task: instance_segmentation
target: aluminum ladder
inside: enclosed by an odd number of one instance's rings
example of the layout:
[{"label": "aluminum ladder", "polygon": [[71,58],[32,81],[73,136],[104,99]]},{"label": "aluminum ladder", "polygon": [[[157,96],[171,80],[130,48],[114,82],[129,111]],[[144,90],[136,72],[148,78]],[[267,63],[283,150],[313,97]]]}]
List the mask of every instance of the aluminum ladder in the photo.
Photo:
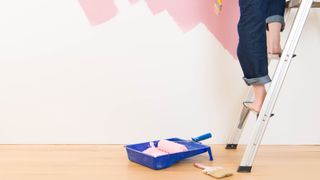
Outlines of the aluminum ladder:
[{"label": "aluminum ladder", "polygon": [[[273,76],[272,81],[269,88],[268,88],[266,97],[264,101],[260,112],[257,118],[255,126],[252,133],[251,138],[247,146],[238,169],[238,172],[251,172],[252,166],[257,152],[266,129],[274,107],[281,89],[283,83],[285,79],[286,74],[291,62],[305,23],[308,15],[312,7],[319,8],[320,3],[313,0],[292,0],[287,3],[286,15],[287,17],[292,7],[293,8],[298,8],[297,14],[296,14],[281,56]],[[249,113],[250,112],[247,108],[243,107],[240,117],[237,121],[231,134],[226,145],[226,149],[236,149],[245,124]],[[251,87],[245,100],[246,101],[251,101],[253,98],[253,93]]]}]

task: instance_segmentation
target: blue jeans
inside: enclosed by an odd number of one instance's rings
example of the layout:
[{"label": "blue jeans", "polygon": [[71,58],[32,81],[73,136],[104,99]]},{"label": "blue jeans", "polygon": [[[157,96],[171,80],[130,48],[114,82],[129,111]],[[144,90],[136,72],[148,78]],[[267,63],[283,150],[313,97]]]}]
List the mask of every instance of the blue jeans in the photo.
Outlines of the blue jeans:
[{"label": "blue jeans", "polygon": [[238,25],[239,42],[237,52],[238,57],[244,76],[243,78],[247,85],[258,84],[265,84],[271,81],[271,80],[268,74],[268,62],[267,53],[266,32],[266,28],[268,31],[268,23],[273,22],[280,22],[282,25],[282,31],[285,25],[284,20],[285,0],[239,0],[240,12],[240,19]]}]

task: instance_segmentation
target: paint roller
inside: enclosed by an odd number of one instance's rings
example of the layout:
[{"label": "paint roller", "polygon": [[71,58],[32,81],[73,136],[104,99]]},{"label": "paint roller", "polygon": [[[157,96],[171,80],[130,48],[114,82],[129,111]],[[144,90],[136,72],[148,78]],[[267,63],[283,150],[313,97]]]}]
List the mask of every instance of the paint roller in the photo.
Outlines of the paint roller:
[{"label": "paint roller", "polygon": [[[145,153],[154,157],[160,156],[162,155],[176,153],[188,151],[187,147],[185,145],[177,143],[178,141],[175,142],[163,139],[158,142],[158,147],[155,147],[154,143],[152,142],[150,142],[150,148],[147,149],[142,152]],[[212,137],[211,133],[209,133],[196,137],[190,139],[194,142],[199,142],[203,140],[208,139]],[[184,142],[186,142],[185,140]]]}]

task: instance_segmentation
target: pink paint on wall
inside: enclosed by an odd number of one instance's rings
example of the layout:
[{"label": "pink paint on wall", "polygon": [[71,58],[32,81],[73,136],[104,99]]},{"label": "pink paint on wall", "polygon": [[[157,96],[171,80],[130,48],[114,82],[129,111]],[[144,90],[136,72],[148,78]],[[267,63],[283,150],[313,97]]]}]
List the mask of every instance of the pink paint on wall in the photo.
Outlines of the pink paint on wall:
[{"label": "pink paint on wall", "polygon": [[90,23],[95,26],[103,23],[111,19],[116,15],[118,10],[114,3],[114,0],[79,0],[79,2],[83,9]]},{"label": "pink paint on wall", "polygon": [[129,1],[132,5],[138,2],[140,0],[129,0]]},{"label": "pink paint on wall", "polygon": [[[150,9],[155,15],[164,11],[167,11],[180,28],[185,32],[189,31],[201,23],[205,25],[212,34],[220,41],[224,48],[230,52],[235,59],[236,57],[236,49],[238,40],[237,29],[237,24],[239,16],[238,0],[225,0],[223,3],[223,7],[222,11],[218,16],[215,12],[214,4],[216,0],[145,0]],[[117,8],[114,3],[114,0],[79,0],[80,3],[84,10],[87,17],[92,25],[98,25],[112,19],[117,13]],[[138,2],[140,0],[128,0],[132,5]]]},{"label": "pink paint on wall", "polygon": [[185,32],[189,31],[202,22],[214,36],[221,42],[225,49],[227,49],[236,59],[236,49],[238,40],[237,29],[237,24],[239,16],[239,12],[238,3],[236,0],[227,0],[223,2],[223,8],[221,14],[217,15],[214,8],[214,0],[146,0],[149,7],[154,14],[157,14],[165,10],[171,15],[175,22],[179,25],[181,29]]}]

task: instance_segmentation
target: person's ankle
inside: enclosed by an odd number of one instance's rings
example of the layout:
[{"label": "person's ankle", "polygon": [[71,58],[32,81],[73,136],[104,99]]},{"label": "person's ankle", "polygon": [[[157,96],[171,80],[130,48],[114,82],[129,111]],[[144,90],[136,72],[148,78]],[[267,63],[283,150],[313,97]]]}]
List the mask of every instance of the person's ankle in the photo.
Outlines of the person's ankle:
[{"label": "person's ankle", "polygon": [[261,112],[260,111],[263,105],[264,99],[260,101],[256,101],[254,105],[255,106],[254,108],[257,112]]}]

